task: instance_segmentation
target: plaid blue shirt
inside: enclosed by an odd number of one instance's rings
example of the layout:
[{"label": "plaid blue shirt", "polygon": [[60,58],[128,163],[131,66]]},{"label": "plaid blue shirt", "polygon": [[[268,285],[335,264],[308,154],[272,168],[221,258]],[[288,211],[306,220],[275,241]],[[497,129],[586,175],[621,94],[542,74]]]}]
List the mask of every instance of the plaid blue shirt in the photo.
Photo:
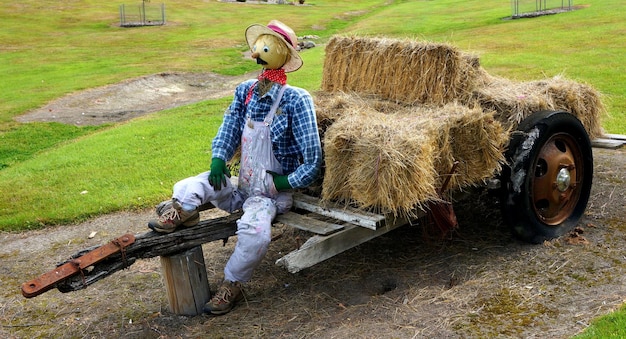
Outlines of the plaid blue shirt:
[{"label": "plaid blue shirt", "polygon": [[[272,124],[270,128],[274,154],[282,166],[284,174],[288,174],[288,181],[293,188],[303,188],[312,184],[318,177],[322,161],[322,151],[312,97],[305,89],[289,86],[284,93]],[[224,119],[212,143],[212,157],[217,157],[226,161],[231,159],[240,144],[248,110],[253,121],[263,121],[279,92],[281,85],[275,84],[264,96],[260,97],[256,88],[252,91],[252,95],[248,104],[245,103],[251,86],[256,83],[255,78],[242,83],[236,88],[234,98],[231,104],[224,114]]]}]

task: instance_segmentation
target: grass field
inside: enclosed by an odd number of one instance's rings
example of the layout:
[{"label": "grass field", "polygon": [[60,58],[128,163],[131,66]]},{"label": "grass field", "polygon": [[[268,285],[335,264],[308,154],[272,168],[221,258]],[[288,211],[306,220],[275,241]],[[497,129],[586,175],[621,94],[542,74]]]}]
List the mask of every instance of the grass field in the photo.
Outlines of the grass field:
[{"label": "grass field", "polygon": [[[592,85],[604,94],[609,115],[602,124],[608,132],[626,134],[626,23],[623,19],[626,5],[622,0],[588,0],[575,11],[530,19],[506,20],[511,14],[510,1],[445,0],[437,1],[386,1],[382,0],[348,1],[308,0],[305,6],[271,6],[264,4],[231,4],[214,1],[188,1],[166,2],[167,24],[162,26],[120,29],[118,8],[124,1],[101,2],[92,0],[59,2],[23,1],[17,2],[2,1],[0,8],[0,71],[3,75],[0,84],[0,192],[0,231],[17,231],[80,220],[114,211],[149,207],[169,196],[172,183],[181,178],[207,169],[210,156],[210,141],[220,123],[222,112],[229,102],[228,98],[199,103],[162,112],[125,123],[94,127],[80,127],[51,123],[19,124],[14,117],[72,92],[118,82],[132,77],[169,71],[200,72],[212,71],[223,74],[240,74],[257,69],[256,64],[240,56],[246,48],[242,33],[247,25],[279,18],[293,27],[299,35],[318,35],[320,45],[334,34],[351,34],[413,38],[454,44],[464,50],[479,54],[482,66],[490,73],[516,80],[532,80],[559,75]],[[314,91],[319,87],[322,71],[323,47],[302,52],[306,67],[290,76],[289,83]]]},{"label": "grass field", "polygon": [[[299,35],[318,35],[321,44],[334,34],[351,34],[402,37],[447,42],[480,55],[483,67],[492,74],[522,81],[559,75],[592,85],[604,93],[610,116],[604,120],[604,128],[611,133],[626,133],[626,45],[625,24],[618,14],[625,6],[618,1],[594,1],[575,11],[530,19],[505,20],[512,13],[507,0],[497,4],[475,1],[416,2],[412,1],[307,1],[308,6],[277,6],[197,1],[188,1],[166,4],[168,23],[161,27],[119,28],[118,6],[123,2],[78,1],[58,3],[25,2],[4,4],[0,9],[4,28],[1,32],[0,70],[4,75],[0,87],[0,189],[6,193],[0,200],[0,230],[18,230],[77,220],[122,209],[148,207],[167,196],[171,184],[180,177],[206,169],[210,142],[228,100],[218,100],[179,108],[124,124],[93,127],[79,127],[50,123],[19,124],[12,118],[71,92],[113,83],[137,76],[169,71],[211,71],[224,74],[239,74],[258,69],[254,63],[240,56],[246,48],[242,32],[249,23],[266,22],[277,16],[292,25]],[[324,48],[315,48],[301,53],[307,66],[290,76],[290,83],[314,91],[320,86]],[[190,133],[200,136],[183,145],[172,142]],[[140,145],[132,135],[148,135]],[[169,159],[168,166],[162,166],[158,159]],[[183,157],[178,150],[181,146],[187,149]]]}]

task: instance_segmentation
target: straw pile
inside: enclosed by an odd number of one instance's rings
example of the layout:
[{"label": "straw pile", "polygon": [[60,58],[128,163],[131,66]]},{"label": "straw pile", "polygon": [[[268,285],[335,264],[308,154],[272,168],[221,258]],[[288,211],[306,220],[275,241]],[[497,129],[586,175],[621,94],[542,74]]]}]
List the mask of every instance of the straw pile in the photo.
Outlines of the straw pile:
[{"label": "straw pile", "polygon": [[535,112],[542,110],[563,110],[576,116],[585,127],[591,139],[603,136],[600,120],[601,116],[607,112],[601,98],[601,94],[592,87],[557,76],[550,79],[517,83],[506,79],[490,76],[485,73],[483,81],[484,85],[474,89],[470,100],[476,100],[481,107],[498,112],[497,119],[507,126],[514,128],[525,118]]},{"label": "straw pile", "polygon": [[[375,99],[370,99],[374,105],[369,105],[368,99],[340,94],[335,97],[324,95],[325,100],[318,103],[322,114],[332,111],[343,113],[334,117],[334,123],[325,131],[324,144],[326,166],[322,194],[323,199],[351,202],[362,208],[372,208],[397,215],[410,215],[414,209],[429,200],[438,199],[437,190],[442,184],[442,175],[449,172],[455,159],[461,163],[450,183],[450,187],[457,188],[473,185],[494,175],[503,160],[503,148],[508,139],[508,135],[490,113],[486,113],[481,109],[451,103],[442,107],[386,105]],[[331,109],[338,105],[344,107],[341,111]],[[323,103],[331,104],[331,108],[324,107]]]},{"label": "straw pile", "polygon": [[478,63],[475,57],[462,53],[450,45],[401,40],[348,37],[334,37],[327,45],[321,90],[331,92],[339,91],[348,92],[357,92],[363,94],[375,94],[387,100],[408,104],[435,104],[439,105],[466,98],[473,85]]},{"label": "straw pile", "polygon": [[335,37],[327,44],[321,91],[316,94],[315,103],[325,154],[325,171],[321,191],[322,200],[344,201],[360,207],[404,216],[429,200],[438,199],[437,190],[456,159],[460,164],[448,187],[456,189],[479,184],[499,171],[503,162],[503,152],[508,143],[510,130],[515,129],[521,120],[534,112],[545,109],[561,109],[575,114],[583,123],[592,138],[602,134],[599,118],[604,109],[598,92],[588,86],[558,77],[525,83],[516,83],[489,75],[479,64],[479,59],[448,45],[402,40],[348,37]]}]

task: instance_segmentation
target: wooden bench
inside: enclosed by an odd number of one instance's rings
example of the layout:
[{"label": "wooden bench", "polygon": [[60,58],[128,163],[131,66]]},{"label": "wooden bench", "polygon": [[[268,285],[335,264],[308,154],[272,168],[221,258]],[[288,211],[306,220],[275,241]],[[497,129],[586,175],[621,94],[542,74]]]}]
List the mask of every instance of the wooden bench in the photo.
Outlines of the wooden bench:
[{"label": "wooden bench", "polygon": [[[116,272],[132,265],[136,260],[160,256],[162,271],[171,311],[176,314],[189,315],[201,314],[203,305],[210,299],[210,291],[204,257],[201,246],[206,243],[221,240],[225,241],[236,233],[236,221],[243,215],[241,210],[228,215],[202,220],[197,226],[185,227],[168,234],[161,234],[151,231],[135,235],[130,234],[122,236],[128,243],[89,263],[88,267],[80,267],[80,262],[102,252],[103,248],[114,248],[119,245],[119,238],[101,246],[95,246],[76,252],[66,261],[58,265],[76,267],[69,274],[55,277],[56,269],[37,278],[23,284],[22,290],[25,297],[34,297],[54,287],[64,293],[82,289]],[[408,223],[409,220],[373,213],[366,212],[352,208],[323,203],[318,198],[300,193],[295,193],[292,211],[277,216],[274,222],[306,231],[307,240],[291,252],[277,260],[276,264],[293,273],[298,272]],[[203,210],[213,206],[202,206]]]},{"label": "wooden bench", "polygon": [[[293,209],[285,214],[278,215],[274,222],[309,232],[313,235],[298,248],[277,260],[276,264],[293,273],[298,272],[408,223],[407,219],[397,219],[382,215],[323,203],[317,198],[297,192],[294,196]],[[169,256],[161,256],[162,269],[170,306],[170,311],[177,314],[193,315],[202,313],[202,306],[210,299],[208,284],[201,245],[189,250]],[[203,206],[204,210],[212,206]]]}]

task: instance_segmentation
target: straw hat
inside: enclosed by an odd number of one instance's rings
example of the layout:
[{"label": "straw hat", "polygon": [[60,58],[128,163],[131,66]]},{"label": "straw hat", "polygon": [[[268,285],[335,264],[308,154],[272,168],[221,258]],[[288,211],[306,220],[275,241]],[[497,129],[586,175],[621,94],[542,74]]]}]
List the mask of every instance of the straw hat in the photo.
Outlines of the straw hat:
[{"label": "straw hat", "polygon": [[297,37],[294,31],[289,27],[283,23],[277,20],[272,20],[265,26],[258,24],[253,24],[247,28],[245,34],[248,45],[251,49],[259,36],[265,34],[272,35],[284,39],[290,52],[290,58],[282,67],[285,72],[292,72],[297,70],[304,64],[296,49],[297,43]]}]

